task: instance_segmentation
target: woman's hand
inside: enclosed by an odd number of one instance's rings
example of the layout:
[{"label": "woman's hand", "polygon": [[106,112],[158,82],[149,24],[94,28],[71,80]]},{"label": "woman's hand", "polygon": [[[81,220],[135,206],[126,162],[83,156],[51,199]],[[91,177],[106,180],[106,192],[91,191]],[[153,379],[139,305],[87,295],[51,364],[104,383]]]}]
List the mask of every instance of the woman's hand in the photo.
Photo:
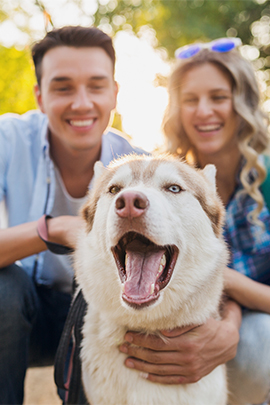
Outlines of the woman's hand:
[{"label": "woman's hand", "polygon": [[126,342],[120,346],[120,351],[129,355],[124,364],[129,368],[133,368],[141,372],[142,377],[146,378],[151,381],[166,384],[183,384],[196,382],[209,373],[219,365],[227,362],[235,356],[239,339],[239,330],[241,322],[241,311],[238,305],[229,300],[226,307],[226,311],[224,319],[220,321],[212,318],[207,321],[204,325],[179,328],[169,331],[160,332],[167,338],[166,341],[157,336],[151,335],[145,335],[133,332],[128,332],[125,336]]}]

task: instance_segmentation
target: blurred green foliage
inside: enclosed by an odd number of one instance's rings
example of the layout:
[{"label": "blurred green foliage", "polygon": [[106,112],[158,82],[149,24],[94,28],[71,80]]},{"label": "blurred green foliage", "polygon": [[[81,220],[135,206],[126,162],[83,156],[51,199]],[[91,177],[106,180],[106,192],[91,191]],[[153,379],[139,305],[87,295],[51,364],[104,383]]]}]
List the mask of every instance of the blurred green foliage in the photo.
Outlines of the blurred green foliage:
[{"label": "blurred green foliage", "polygon": [[[253,45],[261,51],[255,68],[264,71],[264,81],[266,85],[270,85],[270,0],[97,0],[97,8],[95,13],[92,17],[94,24],[112,36],[119,30],[131,30],[139,36],[149,35],[153,46],[165,49],[167,57],[172,58],[176,49],[181,46],[199,40],[205,41],[225,36],[239,36],[245,44]],[[7,112],[13,112],[22,113],[30,109],[36,108],[36,104],[33,91],[35,80],[29,49],[6,48],[0,45],[0,114]],[[50,15],[44,6],[46,1],[32,0],[30,8],[25,7],[20,0],[9,2],[5,0],[0,0],[0,24],[8,20],[12,21],[25,34],[29,35],[29,43],[32,42],[33,34],[30,22],[34,12],[41,13],[45,19],[44,30],[52,27],[54,23],[54,17]],[[82,0],[66,0],[67,4],[72,3],[85,13]],[[113,124],[121,129],[120,119],[116,116]]]},{"label": "blurred green foliage", "polygon": [[0,68],[0,114],[7,112],[23,113],[28,110],[36,108],[36,104],[33,89],[35,82],[34,70],[33,70],[30,58],[29,52],[27,49],[23,50],[18,50],[15,48],[6,48],[0,45],[0,61],[1,59]]},{"label": "blurred green foliage", "polygon": [[[164,47],[168,52],[169,56],[173,57],[175,50],[179,47],[197,40],[209,40],[226,36],[239,36],[245,44],[252,44],[254,40],[251,30],[251,24],[263,17],[270,17],[270,2],[262,0],[150,0],[109,0],[106,5],[103,0],[98,0],[99,5],[95,15],[95,24],[105,26],[109,24],[112,28],[112,34],[123,29],[131,29],[139,35],[142,33],[142,27],[147,26],[153,29],[157,40],[156,45],[160,47]],[[270,54],[270,42],[267,47]],[[256,43],[256,47],[262,44]]]}]

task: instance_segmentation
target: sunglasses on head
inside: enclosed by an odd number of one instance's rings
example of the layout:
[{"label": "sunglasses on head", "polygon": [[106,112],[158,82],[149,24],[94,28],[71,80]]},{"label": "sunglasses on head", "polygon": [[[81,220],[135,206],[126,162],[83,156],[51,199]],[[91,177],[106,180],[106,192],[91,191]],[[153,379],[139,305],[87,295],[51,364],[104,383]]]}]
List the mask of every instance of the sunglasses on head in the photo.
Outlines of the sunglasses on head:
[{"label": "sunglasses on head", "polygon": [[203,49],[208,49],[212,51],[221,53],[230,51],[235,48],[241,45],[242,43],[241,39],[239,38],[220,38],[207,43],[197,43],[188,45],[178,48],[175,52],[175,57],[179,59],[186,59],[194,56]]}]

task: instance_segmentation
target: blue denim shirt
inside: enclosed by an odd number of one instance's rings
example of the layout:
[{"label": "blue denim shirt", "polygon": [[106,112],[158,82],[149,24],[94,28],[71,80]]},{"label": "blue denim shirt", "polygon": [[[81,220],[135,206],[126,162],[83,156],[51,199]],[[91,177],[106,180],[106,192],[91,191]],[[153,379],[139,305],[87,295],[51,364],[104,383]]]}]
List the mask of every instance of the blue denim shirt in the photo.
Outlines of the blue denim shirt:
[{"label": "blue denim shirt", "polygon": [[[55,195],[55,176],[53,163],[50,158],[49,147],[49,143],[47,138],[48,128],[47,116],[38,111],[31,111],[23,115],[11,114],[5,114],[0,117],[0,201],[4,200],[8,217],[8,226],[10,227],[39,219],[44,213],[49,214],[53,206]],[[132,147],[126,139],[112,131],[102,135],[102,147],[100,160],[106,166],[116,157],[134,152],[141,154],[145,151]],[[43,262],[43,253],[20,260],[27,274],[32,275],[36,259],[36,281],[42,283],[51,284],[53,280],[45,280],[40,278]]]}]

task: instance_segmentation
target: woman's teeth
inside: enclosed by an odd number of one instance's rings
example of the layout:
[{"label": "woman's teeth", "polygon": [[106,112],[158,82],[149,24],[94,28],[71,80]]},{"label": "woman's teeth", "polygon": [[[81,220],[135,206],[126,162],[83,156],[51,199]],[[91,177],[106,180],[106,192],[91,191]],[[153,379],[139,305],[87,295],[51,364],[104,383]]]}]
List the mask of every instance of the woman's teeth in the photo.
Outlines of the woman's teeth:
[{"label": "woman's teeth", "polygon": [[202,132],[208,132],[215,131],[220,129],[222,125],[220,124],[210,124],[208,125],[203,125],[197,126],[197,130],[201,131]]}]

